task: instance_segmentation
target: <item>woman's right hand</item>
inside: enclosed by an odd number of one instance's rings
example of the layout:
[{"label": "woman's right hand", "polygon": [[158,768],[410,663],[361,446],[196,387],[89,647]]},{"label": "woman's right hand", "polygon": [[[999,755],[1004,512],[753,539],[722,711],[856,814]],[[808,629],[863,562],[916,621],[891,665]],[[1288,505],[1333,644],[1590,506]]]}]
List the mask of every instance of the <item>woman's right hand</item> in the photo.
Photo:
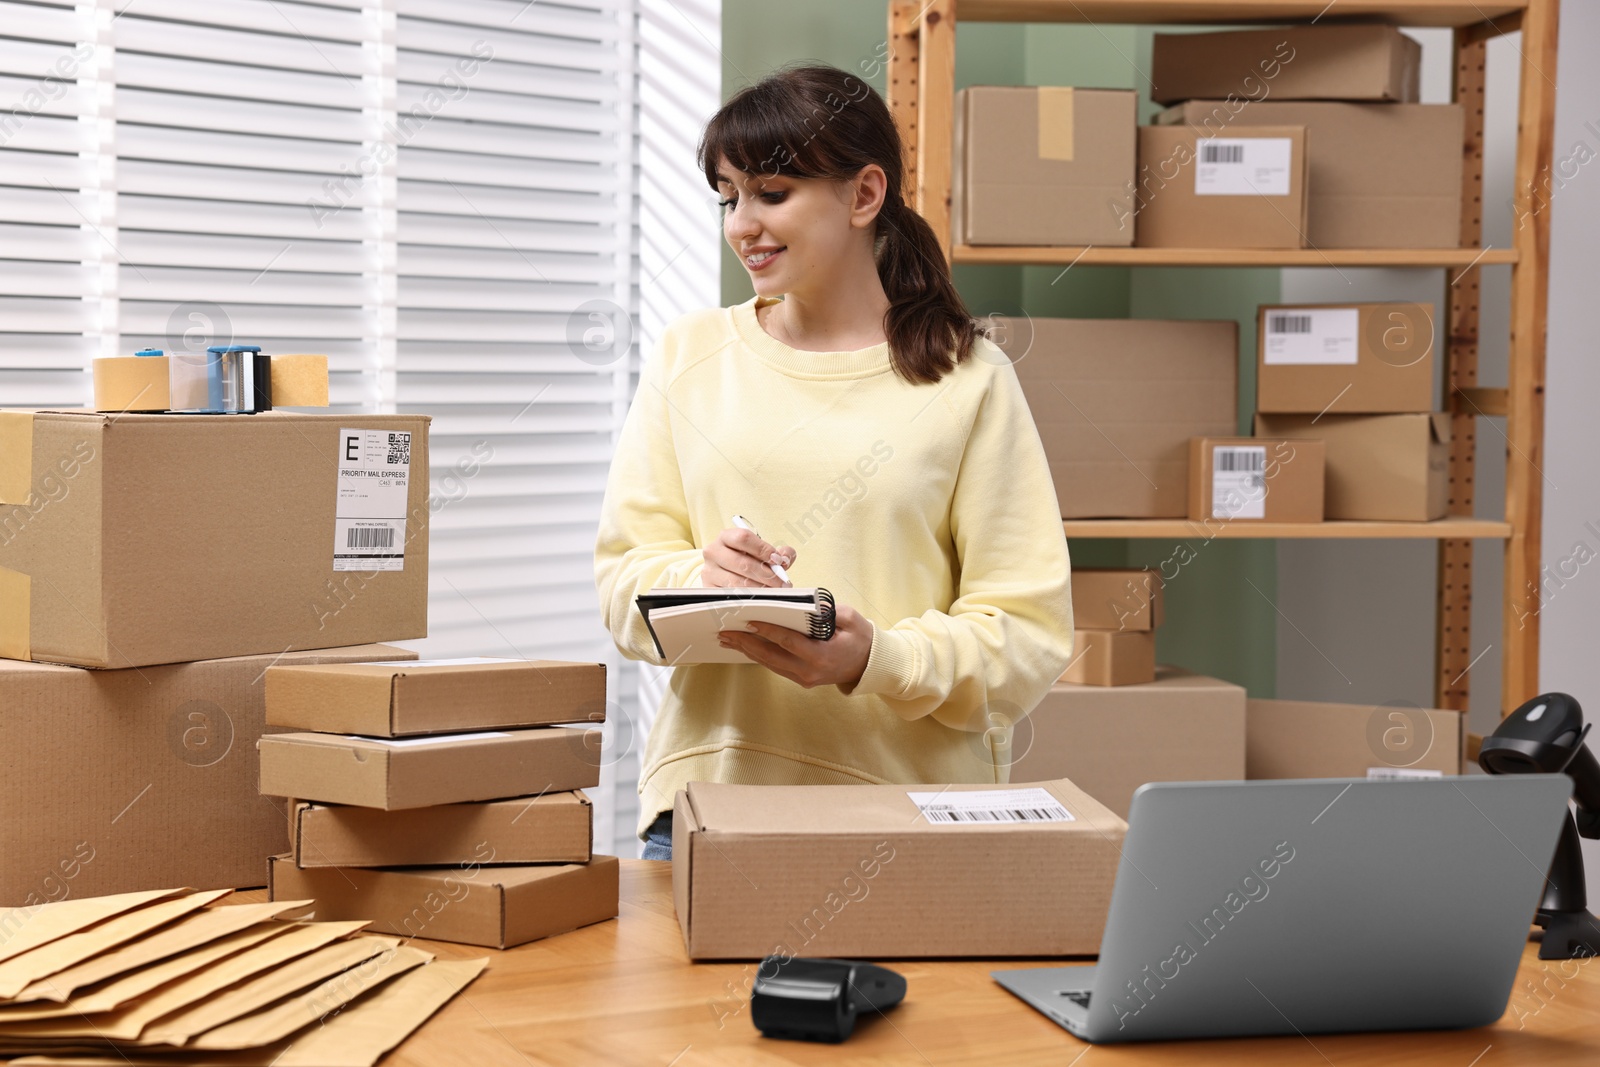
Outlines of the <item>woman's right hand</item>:
[{"label": "woman's right hand", "polygon": [[781,588],[792,587],[792,583],[785,583],[776,576],[769,565],[772,561],[786,569],[792,567],[798,554],[791,546],[774,547],[752,531],[739,527],[722,529],[716,541],[704,550],[705,565],[701,577],[702,587],[748,587],[759,586]]}]

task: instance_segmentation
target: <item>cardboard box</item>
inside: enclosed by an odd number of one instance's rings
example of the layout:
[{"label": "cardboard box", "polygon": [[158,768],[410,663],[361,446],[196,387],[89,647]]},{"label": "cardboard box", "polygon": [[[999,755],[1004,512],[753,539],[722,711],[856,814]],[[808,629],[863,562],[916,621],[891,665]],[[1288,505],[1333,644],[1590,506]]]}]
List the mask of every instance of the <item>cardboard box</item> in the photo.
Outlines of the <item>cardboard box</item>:
[{"label": "cardboard box", "polygon": [[560,726],[391,740],[312,733],[281,733],[263,737],[259,743],[261,792],[265,795],[391,810],[516,797],[598,786],[601,730]]},{"label": "cardboard box", "polygon": [[0,841],[0,907],[21,907],[62,899],[183,886],[208,889],[262,884],[265,858],[286,848],[285,814],[279,802],[258,795],[255,744],[263,731],[263,673],[272,662],[310,663],[402,658],[413,653],[390,645],[365,646],[108,671],[0,660]]},{"label": "cardboard box", "polygon": [[1415,303],[1265,305],[1258,310],[1257,383],[1257,411],[1267,413],[1353,414],[1426,412],[1434,409],[1434,323],[1431,305]]},{"label": "cardboard box", "polygon": [[1325,447],[1325,517],[1330,520],[1427,521],[1444,518],[1448,505],[1448,465],[1451,428],[1448,413],[1436,412],[1423,414],[1364,415],[1255,415],[1255,434],[1259,437],[1323,440]]},{"label": "cardboard box", "polygon": [[1155,639],[1153,631],[1076,629],[1074,633],[1074,657],[1058,681],[1094,686],[1119,686],[1152,682],[1155,676]]},{"label": "cardboard box", "polygon": [[[688,955],[694,959],[759,959],[776,951],[799,956],[870,958],[1044,956],[1098,953],[1126,824],[1068,780],[1020,785],[872,785],[760,786],[693,782],[677,794],[673,825],[672,888]],[[1072,821],[930,821],[909,794],[949,806],[960,805],[965,794],[1003,790],[1013,795],[986,799],[998,818],[1020,802],[1034,815],[1062,806]]]},{"label": "cardboard box", "polygon": [[274,667],[266,675],[267,721],[272,725],[312,731],[389,737],[525,726],[605,721],[605,664],[541,660],[472,659],[307,667]]},{"label": "cardboard box", "polygon": [[108,669],[424,637],[427,629],[428,417],[416,415],[302,415],[276,411],[253,415],[110,415],[79,412],[0,411],[0,656]]},{"label": "cardboard box", "polygon": [[582,863],[591,859],[592,804],[581,790],[495,801],[442,805],[393,813],[372,808],[290,801],[290,854],[297,867],[363,867],[486,864]]},{"label": "cardboard box", "polygon": [[1252,779],[1427,776],[1460,774],[1465,757],[1465,717],[1458,712],[1396,704],[1372,706],[1331,703],[1252,699],[1247,702],[1246,749],[1246,775]]},{"label": "cardboard box", "polygon": [[1237,433],[1238,333],[1234,321],[1087,320],[1034,318],[1025,330],[1010,331],[998,342],[1013,363],[1044,446],[1064,518],[1182,518],[1187,512],[1188,439],[1198,435],[1220,436]]},{"label": "cardboard box", "polygon": [[300,869],[285,855],[273,857],[268,871],[270,900],[315,899],[315,907],[309,917],[317,921],[371,919],[370,932],[504,949],[616,917],[619,911],[618,862],[614,856],[598,855],[588,864],[488,868],[472,864],[457,867],[381,869],[349,868]]},{"label": "cardboard box", "polygon": [[1322,441],[1240,437],[1213,438],[1199,437],[1191,439],[1190,464],[1189,519],[1194,520],[1255,521],[1316,523],[1324,520],[1325,480],[1325,449]]},{"label": "cardboard box", "polygon": [[1293,249],[1307,246],[1307,134],[1304,125],[1283,124],[1223,130],[1215,136],[1176,124],[1139,127],[1139,161],[1135,201],[1135,244],[1140,247]]},{"label": "cardboard box", "polygon": [[1136,157],[1137,95],[1134,91],[1051,87],[974,86],[956,93],[951,228],[957,242],[974,245],[1131,245],[1134,236],[1132,192]]},{"label": "cardboard box", "polygon": [[1158,123],[1181,123],[1200,130],[1203,135],[1234,136],[1259,126],[1300,125],[1307,129],[1310,200],[1306,231],[1311,248],[1451,248],[1460,246],[1464,113],[1458,104],[1371,104],[1328,102],[1194,100],[1165,111],[1156,118]]},{"label": "cardboard box", "polygon": [[1246,690],[1227,682],[1161,665],[1152,683],[1112,688],[1088,687],[1058,682],[1037,706],[1013,731],[1013,780],[1068,777],[1108,808],[1125,818],[1135,789],[1149,781],[1239,780],[1245,776]]},{"label": "cardboard box", "polygon": [[1153,630],[1164,623],[1164,603],[1163,584],[1158,570],[1151,568],[1072,568],[1071,591],[1075,627],[1092,630]]},{"label": "cardboard box", "polygon": [[1151,98],[1165,105],[1191,99],[1316,100],[1415,102],[1420,98],[1421,45],[1394,26],[1371,23],[1331,24],[1198,33],[1158,33],[1153,36],[1151,67]]}]

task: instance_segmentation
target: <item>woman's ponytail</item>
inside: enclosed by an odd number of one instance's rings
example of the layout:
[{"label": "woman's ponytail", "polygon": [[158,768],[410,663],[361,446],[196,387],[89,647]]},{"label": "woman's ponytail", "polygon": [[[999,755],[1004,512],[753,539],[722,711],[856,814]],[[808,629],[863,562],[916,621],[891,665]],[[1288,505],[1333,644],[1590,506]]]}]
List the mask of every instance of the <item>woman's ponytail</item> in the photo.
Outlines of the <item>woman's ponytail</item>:
[{"label": "woman's ponytail", "polygon": [[970,354],[978,329],[956,290],[938,240],[927,222],[905,203],[893,183],[877,220],[881,242],[877,258],[878,274],[890,302],[885,324],[895,370],[907,381],[935,382]]}]

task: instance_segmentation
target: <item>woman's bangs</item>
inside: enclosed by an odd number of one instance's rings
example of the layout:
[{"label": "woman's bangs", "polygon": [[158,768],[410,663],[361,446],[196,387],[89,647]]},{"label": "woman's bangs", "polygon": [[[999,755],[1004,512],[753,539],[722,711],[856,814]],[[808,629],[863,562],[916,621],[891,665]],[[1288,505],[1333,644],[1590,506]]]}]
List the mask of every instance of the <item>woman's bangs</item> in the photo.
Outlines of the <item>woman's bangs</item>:
[{"label": "woman's bangs", "polygon": [[751,94],[729,106],[708,125],[701,144],[701,162],[708,182],[714,190],[719,182],[716,171],[719,162],[724,156],[733,167],[753,177],[782,175],[799,178],[829,177],[832,169],[813,130],[808,130],[792,107],[785,107],[778,101],[757,99]]}]

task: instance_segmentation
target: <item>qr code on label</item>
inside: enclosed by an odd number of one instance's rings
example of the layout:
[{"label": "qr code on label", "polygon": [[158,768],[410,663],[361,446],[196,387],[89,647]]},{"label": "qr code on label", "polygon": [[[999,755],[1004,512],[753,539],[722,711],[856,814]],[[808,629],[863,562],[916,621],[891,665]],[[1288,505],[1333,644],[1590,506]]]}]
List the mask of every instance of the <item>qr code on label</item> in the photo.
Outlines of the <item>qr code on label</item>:
[{"label": "qr code on label", "polygon": [[387,465],[409,465],[410,459],[411,434],[407,432],[387,433],[388,442]]}]

